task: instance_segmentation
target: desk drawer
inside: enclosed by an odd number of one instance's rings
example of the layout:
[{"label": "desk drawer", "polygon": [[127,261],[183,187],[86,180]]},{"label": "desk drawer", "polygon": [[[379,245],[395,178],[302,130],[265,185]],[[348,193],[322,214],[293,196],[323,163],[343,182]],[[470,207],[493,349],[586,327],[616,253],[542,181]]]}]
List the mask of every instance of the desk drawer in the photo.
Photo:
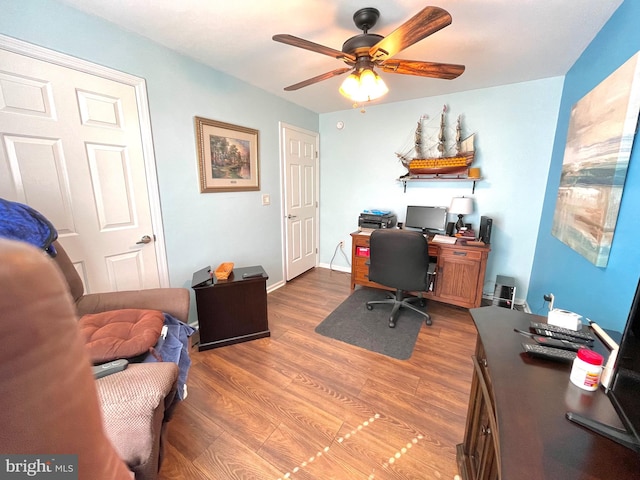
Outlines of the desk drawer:
[{"label": "desk drawer", "polygon": [[466,249],[458,249],[454,248],[448,249],[440,249],[440,256],[454,257],[455,258],[466,259],[472,261],[477,261],[481,260],[482,256],[482,252]]},{"label": "desk drawer", "polygon": [[365,247],[369,247],[370,245],[370,236],[366,235],[368,236],[354,236],[353,239],[354,244],[357,248],[358,246]]}]

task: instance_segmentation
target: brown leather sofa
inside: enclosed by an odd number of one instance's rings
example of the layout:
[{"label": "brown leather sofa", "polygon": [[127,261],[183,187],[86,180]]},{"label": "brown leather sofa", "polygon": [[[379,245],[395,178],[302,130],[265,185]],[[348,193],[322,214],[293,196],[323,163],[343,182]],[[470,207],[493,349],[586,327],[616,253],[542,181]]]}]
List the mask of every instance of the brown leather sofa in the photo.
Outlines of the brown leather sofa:
[{"label": "brown leather sofa", "polygon": [[[68,308],[67,301],[75,308],[76,319],[85,314],[128,308],[153,309],[168,313],[183,322],[187,321],[189,306],[189,291],[181,288],[164,288],[134,291],[85,294],[82,282],[67,254],[59,243],[55,242],[58,255],[52,260],[45,254],[35,249],[25,253],[23,245],[15,246],[0,238],[0,263],[3,267],[1,280],[3,301],[11,304],[15,310],[12,314],[16,323],[26,324],[32,321],[42,322],[42,318],[46,316],[52,334],[69,328],[68,321],[60,326],[45,308],[29,313],[19,310],[32,307],[20,304],[34,302],[39,305],[39,295],[33,286],[41,284],[44,277],[57,286],[61,281],[62,293],[58,286],[56,302],[49,300],[51,304],[59,302],[61,309]],[[162,436],[166,422],[170,417],[176,391],[178,368],[176,364],[168,362],[130,364],[126,370],[93,381],[102,414],[104,431],[118,454],[138,479],[153,479],[157,477],[162,455]],[[8,282],[18,282],[20,286],[15,288],[24,293],[12,303],[6,296],[4,285]],[[45,263],[41,270],[21,271],[20,262]],[[37,349],[35,340],[26,336],[20,343],[25,347]],[[5,257],[12,258],[15,254],[20,258],[12,263],[15,272],[5,267]],[[77,361],[90,368],[87,354]],[[75,391],[70,389],[67,396],[75,400]],[[79,414],[75,422],[83,424],[85,419]],[[76,323],[72,335],[75,339],[79,334]],[[25,433],[25,443],[31,442],[30,433]],[[53,361],[48,355],[44,355],[46,363]],[[58,443],[54,440],[50,447],[56,449]],[[0,312],[4,320],[6,313],[3,308]],[[55,412],[56,404],[47,409]],[[34,398],[40,396],[37,391],[33,391]],[[84,478],[101,478],[90,475]],[[7,409],[0,408],[5,415]],[[64,337],[71,335],[65,331]]]}]

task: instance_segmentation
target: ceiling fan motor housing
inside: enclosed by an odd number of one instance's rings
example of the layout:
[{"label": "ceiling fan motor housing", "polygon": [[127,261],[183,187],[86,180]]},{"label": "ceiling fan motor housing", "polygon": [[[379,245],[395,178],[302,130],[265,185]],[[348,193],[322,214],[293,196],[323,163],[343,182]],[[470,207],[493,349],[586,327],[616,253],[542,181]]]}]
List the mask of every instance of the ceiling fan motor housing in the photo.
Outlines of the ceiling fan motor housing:
[{"label": "ceiling fan motor housing", "polygon": [[342,49],[343,52],[358,56],[364,55],[368,56],[370,48],[380,42],[384,37],[382,35],[363,33],[350,38],[344,42]]},{"label": "ceiling fan motor housing", "polygon": [[353,20],[358,29],[363,30],[365,34],[376,24],[380,16],[380,12],[376,8],[370,7],[360,9],[353,14]]},{"label": "ceiling fan motor housing", "polygon": [[375,34],[369,34],[368,30],[376,24],[380,16],[380,12],[376,8],[370,7],[360,9],[354,13],[353,20],[358,29],[362,30],[363,33],[350,38],[344,42],[342,49],[343,53],[348,53],[357,57],[368,56],[370,48],[385,37]]}]

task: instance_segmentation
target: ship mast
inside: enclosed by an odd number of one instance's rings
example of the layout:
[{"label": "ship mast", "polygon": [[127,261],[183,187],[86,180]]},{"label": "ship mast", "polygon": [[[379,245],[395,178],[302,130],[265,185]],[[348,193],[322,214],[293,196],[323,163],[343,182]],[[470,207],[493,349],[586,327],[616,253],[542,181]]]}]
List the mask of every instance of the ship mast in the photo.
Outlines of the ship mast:
[{"label": "ship mast", "polygon": [[444,157],[445,153],[445,143],[446,139],[445,132],[445,119],[446,105],[444,105],[441,115],[440,130],[439,129],[437,149],[441,157]]},{"label": "ship mast", "polygon": [[461,125],[461,118],[462,117],[458,116],[456,127],[456,141],[455,146],[457,154],[459,154],[462,150],[462,146]]}]

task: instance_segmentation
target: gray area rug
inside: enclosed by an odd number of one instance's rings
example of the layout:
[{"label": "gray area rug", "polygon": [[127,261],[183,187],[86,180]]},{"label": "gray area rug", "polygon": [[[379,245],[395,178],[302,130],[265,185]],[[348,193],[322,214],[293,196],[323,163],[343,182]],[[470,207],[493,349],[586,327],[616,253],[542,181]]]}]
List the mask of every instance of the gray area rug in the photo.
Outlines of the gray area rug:
[{"label": "gray area rug", "polygon": [[372,311],[366,309],[366,301],[385,299],[386,295],[384,291],[365,287],[356,290],[324,320],[314,330],[321,335],[397,359],[405,360],[411,357],[419,331],[425,320],[424,317],[406,308],[401,309],[394,328],[389,328],[388,321],[391,311],[392,305],[375,305]]}]

